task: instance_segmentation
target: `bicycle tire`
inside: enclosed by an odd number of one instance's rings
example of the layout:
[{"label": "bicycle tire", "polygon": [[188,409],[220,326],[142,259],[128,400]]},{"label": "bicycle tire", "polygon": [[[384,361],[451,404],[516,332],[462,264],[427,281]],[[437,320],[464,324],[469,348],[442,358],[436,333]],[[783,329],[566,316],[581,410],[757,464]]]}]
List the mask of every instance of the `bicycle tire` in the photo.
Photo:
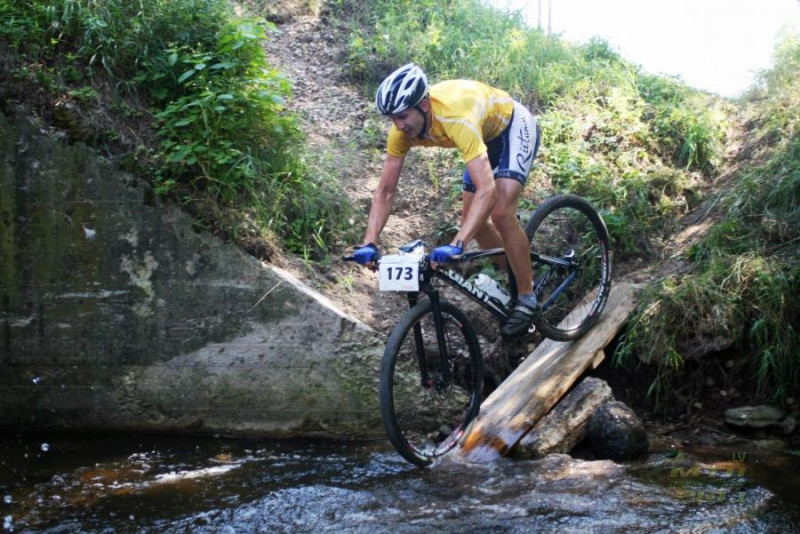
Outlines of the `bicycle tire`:
[{"label": "bicycle tire", "polygon": [[[533,262],[534,278],[538,302],[542,308],[536,326],[544,336],[559,341],[574,340],[586,333],[597,321],[607,301],[611,285],[611,252],[609,235],[605,224],[598,212],[586,201],[580,197],[572,195],[557,195],[548,199],[538,207],[526,225],[525,232],[535,253],[565,260],[571,252],[575,254],[569,266]],[[558,291],[559,286],[574,274],[573,279],[563,291]]]},{"label": "bicycle tire", "polygon": [[[453,305],[445,301],[440,302],[446,343],[450,356],[451,384],[443,383],[431,301],[426,298],[403,315],[390,336],[383,355],[379,387],[380,409],[386,433],[393,446],[406,460],[419,466],[426,466],[455,446],[480,408],[483,378],[483,364],[477,336],[463,313]],[[419,336],[422,341],[425,366],[430,372],[429,384],[423,384],[419,360],[417,356],[415,326],[419,326]]]}]

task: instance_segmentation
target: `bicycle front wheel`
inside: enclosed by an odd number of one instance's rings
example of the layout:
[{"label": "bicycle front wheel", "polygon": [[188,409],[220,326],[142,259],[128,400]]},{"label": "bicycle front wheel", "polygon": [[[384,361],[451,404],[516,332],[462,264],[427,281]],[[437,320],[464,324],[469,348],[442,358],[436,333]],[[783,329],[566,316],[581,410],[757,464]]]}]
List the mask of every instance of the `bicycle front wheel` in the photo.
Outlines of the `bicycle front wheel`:
[{"label": "bicycle front wheel", "polygon": [[541,315],[537,326],[543,335],[554,340],[565,341],[576,339],[586,332],[595,324],[607,301],[611,284],[611,263],[609,235],[604,222],[595,209],[582,198],[572,195],[555,195],[540,205],[526,225],[525,231],[530,241],[534,257],[533,265],[535,289],[541,309]]},{"label": "bicycle front wheel", "polygon": [[388,438],[398,452],[407,460],[417,465],[425,466],[454,447],[469,424],[479,411],[483,378],[483,369],[479,343],[473,329],[462,312],[450,303],[440,302],[445,345],[443,353],[439,348],[431,302],[426,299],[407,311],[393,331],[387,343],[382,362],[379,390],[381,415]]}]

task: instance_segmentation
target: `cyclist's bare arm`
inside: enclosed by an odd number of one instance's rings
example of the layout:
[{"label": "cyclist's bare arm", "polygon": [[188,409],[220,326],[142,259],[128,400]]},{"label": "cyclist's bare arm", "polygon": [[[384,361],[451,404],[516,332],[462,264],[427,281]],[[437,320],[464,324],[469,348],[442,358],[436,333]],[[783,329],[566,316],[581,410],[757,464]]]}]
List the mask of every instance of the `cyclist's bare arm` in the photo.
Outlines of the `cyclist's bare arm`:
[{"label": "cyclist's bare arm", "polygon": [[368,219],[364,242],[378,244],[380,235],[390,215],[392,206],[404,160],[404,156],[395,156],[387,154],[378,186],[374,194],[372,203]]},{"label": "cyclist's bare arm", "polygon": [[480,155],[467,162],[466,166],[476,190],[468,212],[463,219],[462,226],[452,242],[461,241],[466,245],[475,235],[478,230],[487,220],[491,214],[497,200],[494,179],[487,152]]}]

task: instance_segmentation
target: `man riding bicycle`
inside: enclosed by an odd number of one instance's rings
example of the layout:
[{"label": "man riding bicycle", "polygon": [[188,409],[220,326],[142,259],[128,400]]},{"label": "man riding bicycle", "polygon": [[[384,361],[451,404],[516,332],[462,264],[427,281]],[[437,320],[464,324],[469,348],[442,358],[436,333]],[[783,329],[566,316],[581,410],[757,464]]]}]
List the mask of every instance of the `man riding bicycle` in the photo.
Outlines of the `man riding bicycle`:
[{"label": "man riding bicycle", "polygon": [[463,207],[459,230],[450,243],[436,248],[431,253],[431,264],[445,263],[463,253],[466,244],[474,238],[482,248],[504,247],[511,268],[517,281],[518,299],[515,310],[499,331],[504,338],[516,338],[527,331],[539,309],[534,292],[529,242],[517,219],[518,201],[539,146],[540,136],[537,122],[528,110],[503,91],[479,82],[467,80],[449,80],[429,86],[426,76],[419,66],[412,63],[397,69],[382,82],[376,94],[376,105],[381,113],[390,117],[393,123],[388,136],[386,158],[369,214],[363,245],[355,249],[354,258],[359,264],[368,265],[377,259],[379,237],[389,217],[405,156],[412,146],[434,146],[459,149],[466,164],[462,190]]}]

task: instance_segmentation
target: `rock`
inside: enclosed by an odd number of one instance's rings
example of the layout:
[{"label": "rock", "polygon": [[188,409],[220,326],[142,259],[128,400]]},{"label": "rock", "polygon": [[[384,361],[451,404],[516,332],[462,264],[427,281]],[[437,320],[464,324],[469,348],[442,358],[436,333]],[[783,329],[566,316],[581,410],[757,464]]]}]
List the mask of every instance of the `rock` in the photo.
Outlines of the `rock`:
[{"label": "rock", "polygon": [[750,428],[765,428],[770,426],[779,424],[785,415],[783,411],[777,407],[765,405],[757,406],[743,406],[726,410],[724,417],[726,423],[734,426]]},{"label": "rock", "polygon": [[795,418],[790,416],[785,418],[780,424],[781,428],[785,435],[790,435],[795,432],[797,427]]},{"label": "rock", "polygon": [[617,461],[630,461],[645,455],[649,448],[649,441],[643,425],[634,412],[626,405],[619,401],[610,401],[599,407],[591,416],[587,430],[586,440],[593,453],[599,458]]},{"label": "rock", "polygon": [[602,405],[613,399],[613,393],[605,381],[590,377],[583,380],[552,409],[546,416],[542,418],[514,449],[513,456],[517,458],[540,458],[550,454],[568,452],[584,439],[588,422],[594,412]]}]

